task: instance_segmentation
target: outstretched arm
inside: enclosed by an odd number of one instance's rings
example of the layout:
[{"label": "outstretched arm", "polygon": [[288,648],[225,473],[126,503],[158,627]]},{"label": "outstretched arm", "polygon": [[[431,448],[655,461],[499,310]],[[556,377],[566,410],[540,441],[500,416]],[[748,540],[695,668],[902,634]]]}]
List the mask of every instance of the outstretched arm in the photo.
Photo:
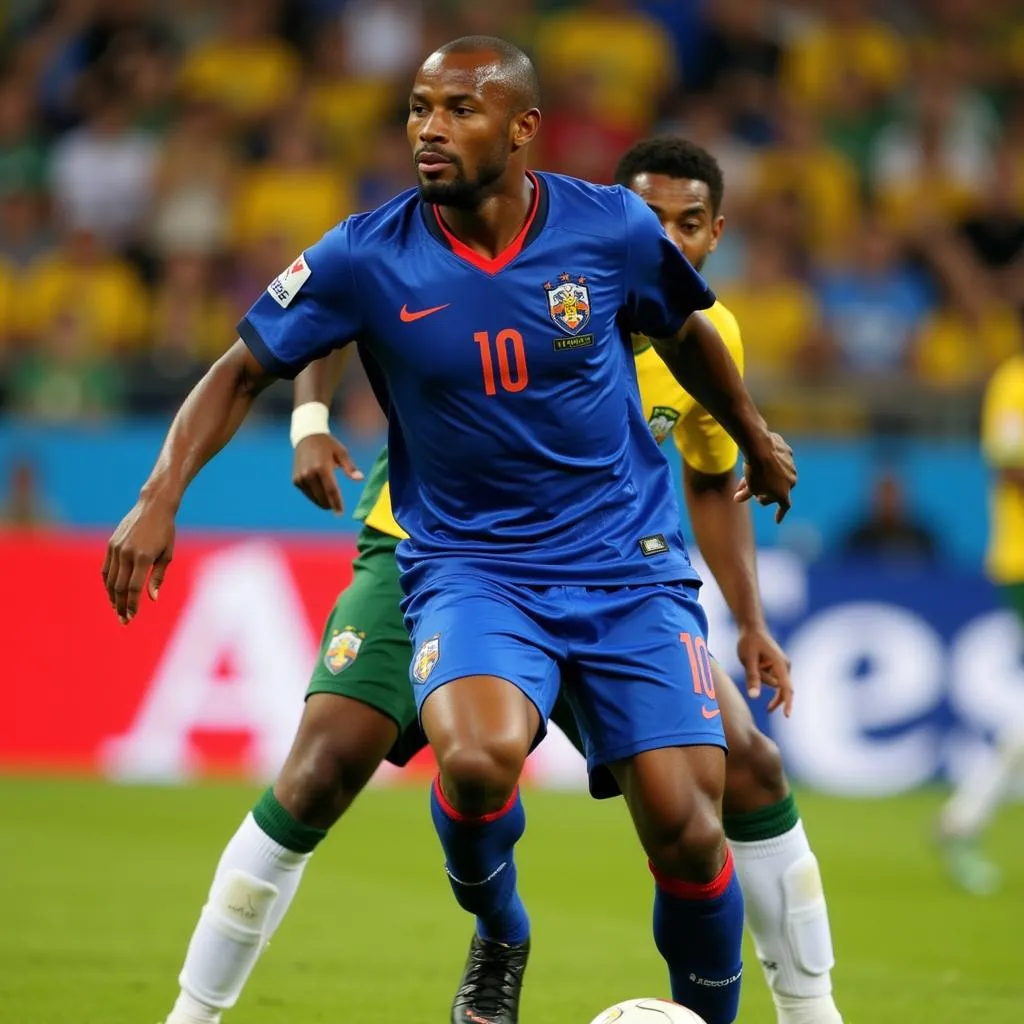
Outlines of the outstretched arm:
[{"label": "outstretched arm", "polygon": [[154,601],[172,555],[175,517],[187,487],[203,467],[232,438],[249,411],[256,396],[276,378],[262,368],[240,339],[211,367],[187,397],[173,421],[151,474],[142,488],[137,503],[117,527],[108,544],[102,572],[111,605],[124,625],[137,613],[140,594],[152,569],[147,590]]},{"label": "outstretched arm", "polygon": [[154,468],[142,490],[142,498],[161,501],[172,506],[175,513],[188,486],[199,472],[232,438],[250,410],[257,395],[277,378],[264,369],[241,340],[236,340],[233,346],[215,362],[186,398],[172,423]]},{"label": "outstretched arm", "polygon": [[778,690],[769,705],[770,712],[782,705],[788,717],[792,705],[793,693],[787,658],[772,636],[765,622],[758,584],[754,535],[749,509],[733,500],[738,480],[734,469],[718,474],[708,474],[697,470],[684,461],[684,493],[695,540],[732,613],[738,627],[738,653],[746,675],[748,693],[753,698],[759,697],[761,680]]}]

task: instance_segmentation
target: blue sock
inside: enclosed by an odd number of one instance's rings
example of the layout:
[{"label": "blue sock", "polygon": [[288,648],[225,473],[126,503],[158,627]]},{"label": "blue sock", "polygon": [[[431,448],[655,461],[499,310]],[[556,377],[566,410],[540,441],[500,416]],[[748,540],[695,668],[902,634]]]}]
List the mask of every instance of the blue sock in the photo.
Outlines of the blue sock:
[{"label": "blue sock", "polygon": [[517,890],[517,876],[513,853],[515,844],[525,831],[525,814],[517,788],[507,805],[498,812],[478,817],[466,817],[458,813],[443,796],[438,775],[431,789],[431,807],[433,822],[446,856],[446,868],[453,891],[460,906],[477,917],[477,931],[481,938],[509,945],[523,943],[529,937],[529,919]]},{"label": "blue sock", "polygon": [[657,948],[668,964],[673,1000],[694,1011],[709,1024],[732,1024],[738,1012],[742,968],[741,949],[744,918],[743,897],[734,871],[731,851],[727,853],[726,863],[717,879],[705,885],[684,882],[665,876],[651,866],[656,882],[654,913],[654,935]]}]

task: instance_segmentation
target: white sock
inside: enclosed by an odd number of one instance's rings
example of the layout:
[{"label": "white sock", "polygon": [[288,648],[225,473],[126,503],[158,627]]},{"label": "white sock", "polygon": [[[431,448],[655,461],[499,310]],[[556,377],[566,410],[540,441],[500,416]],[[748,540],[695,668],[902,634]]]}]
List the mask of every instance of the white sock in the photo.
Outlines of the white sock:
[{"label": "white sock", "polygon": [[999,739],[995,751],[967,774],[944,807],[941,816],[941,827],[947,834],[967,838],[976,838],[991,821],[1004,798],[1010,784],[1018,772],[1024,770],[1024,730],[1016,726]]},{"label": "white sock", "polygon": [[250,812],[227,845],[218,864],[208,898],[192,936],[178,981],[182,989],[166,1024],[219,1024],[221,1010],[232,1007],[237,1001],[259,955],[277,929],[298,888],[305,867],[312,854],[299,854],[285,848],[261,831]]},{"label": "white sock", "polygon": [[801,820],[792,829],[781,836],[753,842],[730,842],[745,901],[747,923],[774,1000],[779,1024],[843,1024],[833,998],[830,973],[834,960],[827,910],[818,866],[807,839]]}]

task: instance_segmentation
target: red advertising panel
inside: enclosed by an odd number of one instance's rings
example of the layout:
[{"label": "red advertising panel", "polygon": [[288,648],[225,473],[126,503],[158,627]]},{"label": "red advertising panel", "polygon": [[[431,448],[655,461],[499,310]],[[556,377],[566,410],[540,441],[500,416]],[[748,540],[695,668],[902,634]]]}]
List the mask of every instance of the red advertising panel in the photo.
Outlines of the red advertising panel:
[{"label": "red advertising panel", "polygon": [[169,778],[212,770],[271,772],[285,752],[301,707],[301,694],[316,652],[320,627],[339,590],[349,582],[354,548],[349,539],[337,544],[220,539],[180,539],[158,603],[145,598],[139,616],[127,627],[120,625],[111,610],[100,578],[105,536],[0,535],[3,612],[0,640],[0,764],[4,767],[103,770],[119,776]]}]

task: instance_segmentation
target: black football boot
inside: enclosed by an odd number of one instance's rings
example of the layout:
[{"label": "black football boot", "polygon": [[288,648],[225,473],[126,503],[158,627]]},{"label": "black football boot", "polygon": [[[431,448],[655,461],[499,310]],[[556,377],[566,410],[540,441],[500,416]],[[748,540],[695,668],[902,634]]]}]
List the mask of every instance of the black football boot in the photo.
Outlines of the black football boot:
[{"label": "black football boot", "polygon": [[529,951],[529,940],[521,944],[509,946],[485,940],[474,933],[462,980],[452,1005],[451,1024],[518,1024],[520,998]]}]

